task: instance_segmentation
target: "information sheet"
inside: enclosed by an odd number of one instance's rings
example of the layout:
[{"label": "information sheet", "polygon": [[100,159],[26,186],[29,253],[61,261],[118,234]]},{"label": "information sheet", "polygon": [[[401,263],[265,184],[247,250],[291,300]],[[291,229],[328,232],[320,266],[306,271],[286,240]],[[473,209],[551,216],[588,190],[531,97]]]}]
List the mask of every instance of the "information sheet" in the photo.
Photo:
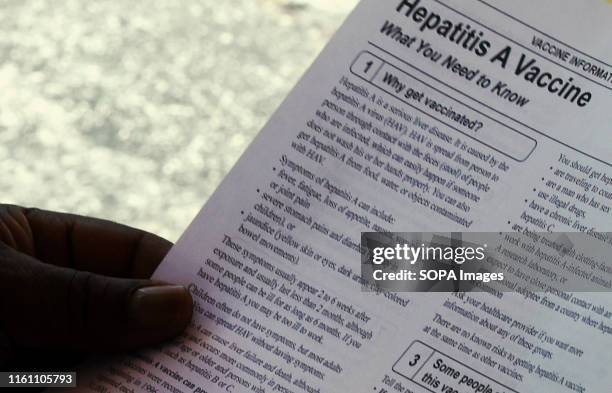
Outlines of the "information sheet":
[{"label": "information sheet", "polygon": [[[97,361],[77,374],[82,392],[227,392],[310,393],[319,392],[460,393],[604,393],[612,390],[612,297],[609,292],[412,293],[363,290],[360,272],[361,232],[526,232],[575,232],[589,235],[612,230],[612,48],[611,44],[612,4],[602,0],[571,1],[567,0],[362,0],[213,195],[156,272],[155,278],[187,285],[195,301],[194,320],[183,336],[161,347],[106,362]],[[577,268],[606,283],[612,276],[611,260],[596,264],[586,255],[576,259]]]}]

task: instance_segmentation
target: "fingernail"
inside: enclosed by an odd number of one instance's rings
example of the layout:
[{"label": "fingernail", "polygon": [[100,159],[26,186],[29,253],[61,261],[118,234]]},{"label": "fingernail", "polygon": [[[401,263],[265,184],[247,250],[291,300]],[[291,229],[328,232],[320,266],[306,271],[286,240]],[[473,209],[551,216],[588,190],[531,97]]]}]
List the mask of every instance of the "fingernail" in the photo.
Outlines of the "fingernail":
[{"label": "fingernail", "polygon": [[192,313],[192,299],[187,289],[181,286],[154,286],[141,288],[134,292],[130,300],[129,311],[129,316],[130,324],[137,328],[144,329],[158,329],[163,328],[167,330],[181,330],[189,323]]}]

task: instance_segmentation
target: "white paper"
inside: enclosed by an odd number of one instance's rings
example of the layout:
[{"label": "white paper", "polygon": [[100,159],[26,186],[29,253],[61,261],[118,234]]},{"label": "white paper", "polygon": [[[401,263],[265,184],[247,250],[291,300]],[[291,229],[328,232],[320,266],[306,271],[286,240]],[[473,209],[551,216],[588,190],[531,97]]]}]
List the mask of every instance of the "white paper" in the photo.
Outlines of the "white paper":
[{"label": "white paper", "polygon": [[[417,1],[363,0],[213,195],[155,274],[156,278],[188,285],[197,304],[192,327],[172,344],[80,371],[79,381],[82,391],[196,392],[577,392],[603,393],[612,387],[611,295],[578,293],[568,302],[548,293],[535,302],[517,294],[505,294],[502,300],[486,294],[363,293],[357,281],[360,259],[357,250],[361,231],[516,231],[526,227],[538,231],[610,231],[612,198],[612,48],[609,44],[612,6],[603,0],[577,1],[426,0]],[[453,379],[454,371],[472,381]],[[443,25],[458,31],[445,34]],[[440,31],[428,28],[436,22]]]}]

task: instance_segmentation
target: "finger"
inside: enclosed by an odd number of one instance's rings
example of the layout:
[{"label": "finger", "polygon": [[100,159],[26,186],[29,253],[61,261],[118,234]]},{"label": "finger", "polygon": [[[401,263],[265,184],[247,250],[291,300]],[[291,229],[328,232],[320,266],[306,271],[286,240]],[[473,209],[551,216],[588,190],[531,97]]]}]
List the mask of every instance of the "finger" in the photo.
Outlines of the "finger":
[{"label": "finger", "polygon": [[141,278],[149,278],[173,245],[170,242],[152,234],[136,229],[108,221],[69,214],[52,212],[36,209],[29,209],[8,205],[0,205],[0,240],[22,252],[47,263],[114,277]]},{"label": "finger", "polygon": [[14,348],[58,349],[76,351],[116,352],[147,346],[169,339],[181,333],[190,321],[192,313],[192,299],[185,288],[147,280],[114,278],[42,263],[31,257],[0,244],[0,327],[9,339]]}]

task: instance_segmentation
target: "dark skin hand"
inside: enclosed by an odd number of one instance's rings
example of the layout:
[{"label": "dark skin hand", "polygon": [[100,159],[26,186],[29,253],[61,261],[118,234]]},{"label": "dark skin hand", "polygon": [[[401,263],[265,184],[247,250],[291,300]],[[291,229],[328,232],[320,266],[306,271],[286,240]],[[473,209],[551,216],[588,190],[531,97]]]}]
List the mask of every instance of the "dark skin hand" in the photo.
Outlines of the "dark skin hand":
[{"label": "dark skin hand", "polygon": [[175,337],[185,329],[192,317],[192,299],[186,288],[148,279],[173,245],[164,239],[142,231],[107,221],[73,215],[0,204],[0,370],[18,369],[22,371],[48,370],[61,371],[62,365],[68,365],[80,356],[91,353],[118,353],[153,345]]}]

